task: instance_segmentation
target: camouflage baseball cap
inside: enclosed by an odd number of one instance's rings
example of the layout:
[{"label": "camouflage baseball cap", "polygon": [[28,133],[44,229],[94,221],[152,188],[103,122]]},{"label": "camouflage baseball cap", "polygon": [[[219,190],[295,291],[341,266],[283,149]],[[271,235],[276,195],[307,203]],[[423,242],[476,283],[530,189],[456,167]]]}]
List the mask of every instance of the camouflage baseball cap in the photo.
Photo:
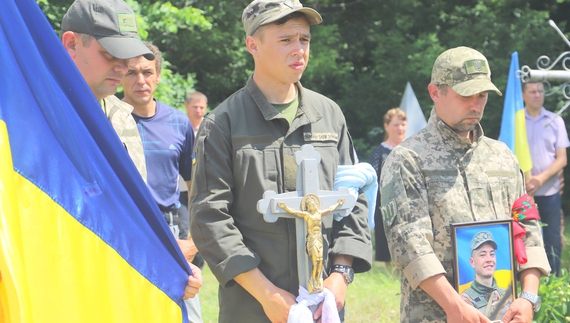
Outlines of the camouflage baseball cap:
[{"label": "camouflage baseball cap", "polygon": [[93,36],[106,51],[114,57],[121,59],[128,59],[142,55],[149,60],[154,60],[154,55],[147,46],[143,44],[138,35],[138,30],[136,22],[136,17],[131,7],[123,0],[75,0],[69,8],[62,20],[61,27],[61,32],[70,31],[89,35]]},{"label": "camouflage baseball cap", "polygon": [[457,47],[446,51],[439,55],[434,64],[432,71],[431,83],[438,85],[449,85],[454,91],[463,96],[471,96],[475,94],[491,90],[495,91],[498,95],[503,95],[491,81],[491,71],[487,59],[479,52],[473,49],[466,47]]},{"label": "camouflage baseball cap", "polygon": [[245,8],[242,14],[242,20],[247,36],[251,36],[259,27],[276,21],[294,12],[300,12],[305,15],[310,25],[320,24],[322,21],[322,17],[316,10],[307,7],[303,7],[299,0],[254,0]]},{"label": "camouflage baseball cap", "polygon": [[483,243],[489,242],[493,245],[494,249],[497,249],[497,245],[495,241],[494,240],[492,233],[489,231],[480,231],[474,235],[471,241],[471,251],[475,250],[480,247]]}]

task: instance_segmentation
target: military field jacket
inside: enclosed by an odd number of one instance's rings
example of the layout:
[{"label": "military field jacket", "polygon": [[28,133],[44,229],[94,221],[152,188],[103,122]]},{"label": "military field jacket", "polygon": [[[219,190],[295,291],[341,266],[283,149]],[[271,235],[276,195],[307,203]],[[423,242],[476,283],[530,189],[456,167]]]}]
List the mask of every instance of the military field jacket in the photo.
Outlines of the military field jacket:
[{"label": "military field jacket", "polygon": [[110,122],[120,139],[140,174],[146,183],[147,177],[147,171],[143,147],[136,123],[131,114],[133,110],[133,107],[127,103],[122,101],[115,96],[111,95],[102,100],[104,105],[104,110]]},{"label": "military field jacket", "polygon": [[[354,164],[353,147],[342,112],[334,102],[297,84],[299,91],[299,106],[297,114],[291,125],[268,101],[250,77],[246,86],[231,96],[204,118],[197,135],[195,146],[196,162],[193,169],[192,184],[190,191],[191,233],[198,248],[219,282],[220,322],[268,322],[261,306],[255,299],[233,280],[235,276],[258,267],[275,285],[297,295],[299,286],[297,271],[295,228],[295,219],[280,219],[273,223],[266,223],[256,208],[257,203],[267,189],[282,193],[296,190],[296,164],[293,157],[303,144],[312,144],[322,157],[318,166],[320,190],[333,190],[338,165]],[[329,216],[323,218],[324,264],[328,268],[327,260],[338,254],[349,255],[355,257],[353,267],[357,273],[371,269],[372,251],[367,220],[367,207],[358,201],[353,213],[338,223]]]}]

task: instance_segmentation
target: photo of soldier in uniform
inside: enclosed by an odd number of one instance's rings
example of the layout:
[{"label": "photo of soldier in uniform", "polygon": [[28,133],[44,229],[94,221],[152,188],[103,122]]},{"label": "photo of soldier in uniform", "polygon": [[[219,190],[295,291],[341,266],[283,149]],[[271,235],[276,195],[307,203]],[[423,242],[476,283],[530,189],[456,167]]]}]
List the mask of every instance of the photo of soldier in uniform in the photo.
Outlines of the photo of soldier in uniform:
[{"label": "photo of soldier in uniform", "polygon": [[457,262],[456,288],[465,302],[475,307],[491,320],[498,321],[503,317],[515,296],[514,290],[516,289],[514,275],[514,267],[512,241],[512,224],[509,220],[483,224],[479,223],[475,224],[462,223],[454,226],[454,238]]}]

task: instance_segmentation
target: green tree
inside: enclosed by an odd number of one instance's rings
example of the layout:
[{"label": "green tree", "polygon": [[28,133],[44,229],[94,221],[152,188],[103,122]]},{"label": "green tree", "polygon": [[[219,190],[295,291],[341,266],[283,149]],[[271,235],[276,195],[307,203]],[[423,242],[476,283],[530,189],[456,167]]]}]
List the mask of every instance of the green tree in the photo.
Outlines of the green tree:
[{"label": "green tree", "polygon": [[[445,49],[462,45],[474,48],[482,52],[489,60],[493,74],[492,79],[501,91],[505,89],[511,53],[518,50],[520,63],[535,68],[537,57],[547,55],[553,59],[565,50],[565,43],[548,24],[548,19],[553,19],[564,32],[568,24],[570,0],[437,0],[431,1],[409,0],[304,0],[303,4],[317,9],[324,18],[323,25],[312,27],[311,56],[309,66],[303,77],[302,84],[335,100],[342,107],[361,159],[367,160],[369,151],[382,140],[378,135],[384,113],[399,104],[406,82],[412,84],[425,116],[429,117],[432,105],[426,89],[434,60]],[[157,94],[159,99],[181,109],[185,94],[193,90],[203,91],[209,98],[210,106],[214,107],[244,85],[253,68],[253,62],[244,45],[245,34],[241,22],[241,14],[249,1],[189,0],[173,0],[169,2],[153,0],[127,0],[138,14],[141,37],[159,46],[166,60],[162,81]],[[492,138],[498,138],[503,107],[503,98],[491,93],[482,124],[487,135]],[[37,0],[56,31],[60,29],[59,22],[73,0]],[[545,105],[550,108],[562,105],[563,96],[555,95],[548,98]],[[565,112],[566,125],[570,125]],[[570,170],[566,174],[570,183]]]},{"label": "green tree", "polygon": [[[373,1],[355,1],[340,8],[334,4],[324,5],[319,10],[330,24],[337,25],[344,43],[337,63],[349,65],[352,69],[349,75],[332,81],[320,90],[329,95],[339,103],[345,112],[351,132],[355,138],[363,139],[368,150],[378,144],[381,139],[368,134],[376,127],[381,126],[383,114],[389,109],[399,104],[406,82],[410,82],[414,89],[427,118],[432,106],[426,88],[429,82],[434,59],[445,49],[462,45],[476,48],[488,57],[493,73],[493,80],[500,89],[505,88],[511,52],[518,51],[523,64],[543,54],[556,55],[562,51],[564,44],[554,30],[547,25],[549,13],[546,9],[555,10],[556,5],[536,9],[519,1],[491,1],[487,0],[422,2],[413,0],[388,0],[381,3]],[[491,93],[484,118],[482,122],[486,132],[490,137],[498,138],[503,99]],[[366,158],[367,150],[359,152]]]}]

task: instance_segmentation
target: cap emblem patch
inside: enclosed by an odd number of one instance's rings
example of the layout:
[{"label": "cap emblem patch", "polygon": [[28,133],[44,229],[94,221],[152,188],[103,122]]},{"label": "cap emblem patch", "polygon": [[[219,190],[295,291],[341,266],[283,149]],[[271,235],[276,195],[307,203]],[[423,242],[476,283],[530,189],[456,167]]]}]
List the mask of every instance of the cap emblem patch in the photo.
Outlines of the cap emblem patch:
[{"label": "cap emblem patch", "polygon": [[133,14],[123,13],[117,13],[117,18],[119,26],[119,30],[121,33],[128,32],[132,32],[136,33],[138,30],[137,31],[136,19],[134,15]]}]

